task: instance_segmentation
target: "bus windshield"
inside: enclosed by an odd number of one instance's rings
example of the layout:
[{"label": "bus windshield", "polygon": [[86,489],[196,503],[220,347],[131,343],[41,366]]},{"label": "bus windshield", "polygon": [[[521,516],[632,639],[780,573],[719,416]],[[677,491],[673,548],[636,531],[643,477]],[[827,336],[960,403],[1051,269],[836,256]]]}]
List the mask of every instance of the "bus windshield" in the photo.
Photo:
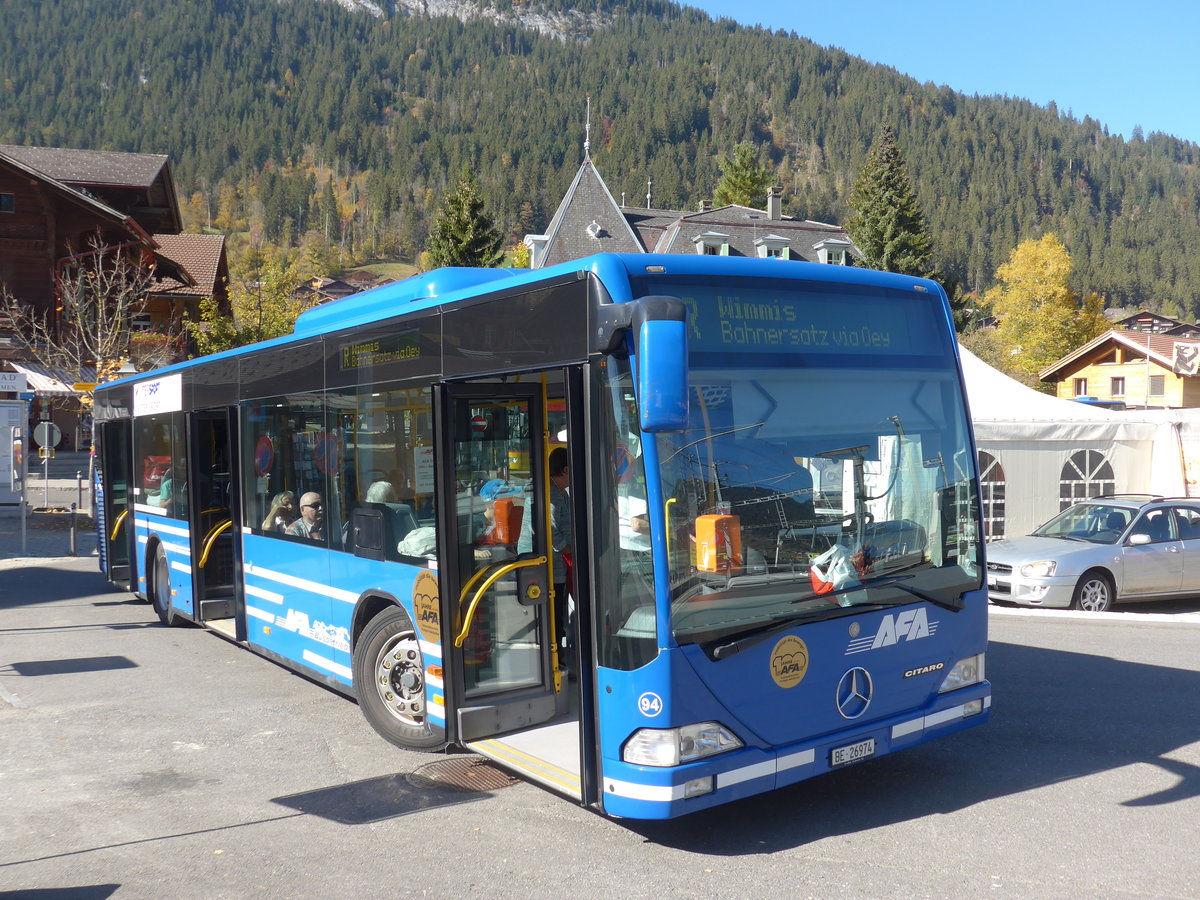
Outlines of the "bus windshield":
[{"label": "bus windshield", "polygon": [[950,608],[961,608],[963,591],[979,587],[979,538],[972,527],[976,477],[960,383],[938,297],[927,294],[801,284],[792,283],[728,295],[719,286],[655,285],[656,293],[676,293],[689,307],[689,430],[657,437],[668,537],[673,632],[678,643],[721,642],[800,619],[838,615],[844,610],[928,600]]}]

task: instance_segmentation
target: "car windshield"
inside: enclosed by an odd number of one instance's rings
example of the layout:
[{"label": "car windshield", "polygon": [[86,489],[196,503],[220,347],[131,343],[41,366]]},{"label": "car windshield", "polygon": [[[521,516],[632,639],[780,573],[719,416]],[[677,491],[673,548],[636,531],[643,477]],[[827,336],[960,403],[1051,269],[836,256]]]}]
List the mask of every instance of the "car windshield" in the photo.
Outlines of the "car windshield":
[{"label": "car windshield", "polygon": [[[756,345],[738,356],[708,353],[707,331],[691,335],[688,431],[658,435],[659,465],[665,502],[674,636],[681,643],[728,641],[793,619],[844,614],[849,608],[930,601],[958,608],[963,592],[979,585],[975,467],[954,359],[924,335],[904,339],[907,353],[772,355]],[[863,298],[824,296],[827,308],[845,303],[867,321],[884,322],[893,344],[901,344],[896,315],[934,330],[932,299],[896,293],[874,319],[862,309]],[[767,301],[721,298],[721,303],[747,318]],[[704,293],[673,289],[701,311],[693,320],[706,327]],[[796,319],[810,322],[818,313],[806,307]],[[771,311],[787,302],[772,298]]]},{"label": "car windshield", "polygon": [[1101,544],[1113,544],[1117,542],[1128,526],[1136,511],[1126,507],[1100,503],[1083,503],[1071,506],[1032,532],[1033,535],[1091,542]]}]

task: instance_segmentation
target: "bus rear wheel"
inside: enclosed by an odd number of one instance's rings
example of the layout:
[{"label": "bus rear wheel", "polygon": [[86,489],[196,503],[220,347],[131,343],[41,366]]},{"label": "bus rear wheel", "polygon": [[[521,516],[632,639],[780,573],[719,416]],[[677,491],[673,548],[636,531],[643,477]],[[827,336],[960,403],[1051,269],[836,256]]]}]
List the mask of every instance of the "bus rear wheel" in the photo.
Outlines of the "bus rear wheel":
[{"label": "bus rear wheel", "polygon": [[177,617],[171,608],[170,600],[171,596],[169,564],[164,547],[158,543],[155,550],[151,571],[150,599],[158,617],[164,625],[173,626],[181,624],[181,620]]},{"label": "bus rear wheel", "polygon": [[421,750],[441,748],[445,743],[443,730],[430,725],[426,708],[425,669],[417,635],[405,611],[391,605],[371,619],[356,644],[353,660],[353,678],[359,705],[369,723],[385,739],[404,748]]}]

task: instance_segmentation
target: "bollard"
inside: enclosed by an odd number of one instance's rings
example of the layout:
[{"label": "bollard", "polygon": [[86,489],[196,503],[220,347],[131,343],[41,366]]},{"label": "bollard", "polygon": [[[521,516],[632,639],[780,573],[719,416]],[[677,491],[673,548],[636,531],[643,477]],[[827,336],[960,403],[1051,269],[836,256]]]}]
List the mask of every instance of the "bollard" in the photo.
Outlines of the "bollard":
[{"label": "bollard", "polygon": [[26,520],[28,506],[28,502],[23,495],[20,504],[20,512],[21,556],[26,558],[27,554],[27,543]]},{"label": "bollard", "polygon": [[70,543],[69,556],[74,557],[78,556],[77,547],[77,504],[73,502],[71,506],[70,533]]}]

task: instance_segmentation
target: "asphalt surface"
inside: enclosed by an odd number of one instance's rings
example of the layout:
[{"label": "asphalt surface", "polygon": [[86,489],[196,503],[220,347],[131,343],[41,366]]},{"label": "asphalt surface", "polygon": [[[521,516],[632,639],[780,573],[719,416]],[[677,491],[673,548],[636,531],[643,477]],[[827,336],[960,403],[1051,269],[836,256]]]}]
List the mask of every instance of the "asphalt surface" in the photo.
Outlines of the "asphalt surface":
[{"label": "asphalt surface", "polygon": [[147,605],[105,587],[94,559],[0,559],[0,898],[153,898],[420,896],[527,897],[853,897],[1188,898],[1200,896],[1195,841],[1200,814],[1199,614],[1183,603],[1084,616],[994,608],[988,666],[996,700],[989,725],[747,801],[667,823],[611,822],[528,783],[469,793],[431,785],[420,772],[446,756],[400,752],[374,735],[353,703],[199,628],[162,628]]}]

